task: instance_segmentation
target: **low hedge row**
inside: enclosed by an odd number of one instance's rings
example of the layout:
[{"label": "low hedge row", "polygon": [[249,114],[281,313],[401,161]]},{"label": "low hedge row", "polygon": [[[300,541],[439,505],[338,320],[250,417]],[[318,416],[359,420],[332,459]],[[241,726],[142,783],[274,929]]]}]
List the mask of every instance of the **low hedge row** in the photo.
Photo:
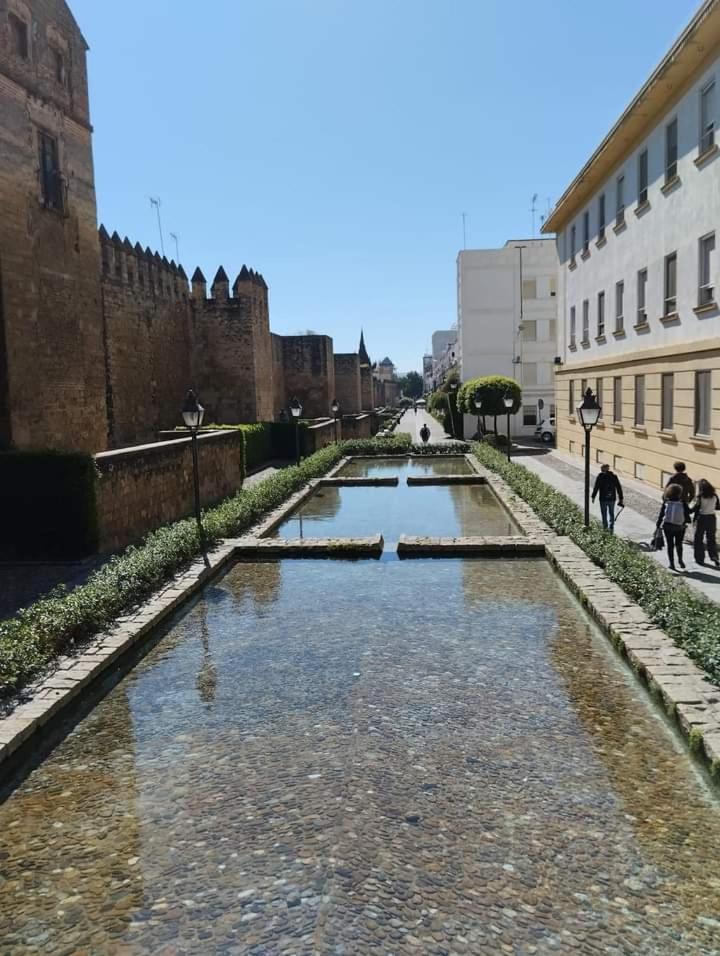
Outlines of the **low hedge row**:
[{"label": "low hedge row", "polygon": [[597,521],[592,521],[590,528],[585,529],[583,511],[568,498],[521,465],[507,461],[503,454],[485,444],[477,444],[472,447],[478,460],[503,478],[556,533],[570,537],[616,583],[645,610],[651,620],[668,634],[716,683],[720,684],[720,607],[697,594],[625,539],[605,532]]}]

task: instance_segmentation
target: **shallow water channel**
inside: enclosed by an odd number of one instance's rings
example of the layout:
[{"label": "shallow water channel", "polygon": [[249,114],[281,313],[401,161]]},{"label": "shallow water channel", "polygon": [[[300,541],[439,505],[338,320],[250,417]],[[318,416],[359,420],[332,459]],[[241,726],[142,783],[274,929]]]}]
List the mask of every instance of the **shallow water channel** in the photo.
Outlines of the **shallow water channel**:
[{"label": "shallow water channel", "polygon": [[281,538],[360,537],[382,533],[387,546],[396,543],[402,534],[422,536],[503,536],[521,534],[520,530],[489,487],[482,485],[407,486],[407,476],[468,475],[473,471],[463,457],[416,459],[354,460],[342,468],[339,477],[400,478],[397,487],[347,486],[342,487],[323,486],[304,502],[273,532],[272,536]]},{"label": "shallow water channel", "polygon": [[481,953],[716,954],[720,937],[720,813],[664,722],[544,560],[416,560],[394,562],[301,560],[237,565],[193,606],[0,807],[0,934],[2,954],[51,953]]}]

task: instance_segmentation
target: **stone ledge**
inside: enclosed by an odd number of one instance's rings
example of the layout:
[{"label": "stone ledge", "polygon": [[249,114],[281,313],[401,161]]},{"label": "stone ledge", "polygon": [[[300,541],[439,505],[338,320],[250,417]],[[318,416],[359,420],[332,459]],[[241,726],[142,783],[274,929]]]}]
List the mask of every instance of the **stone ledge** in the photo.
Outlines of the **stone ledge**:
[{"label": "stone ledge", "polygon": [[351,477],[333,476],[334,477],[322,478],[318,480],[316,487],[371,486],[381,487],[398,486],[399,482],[398,476],[381,477],[365,477],[355,476]]},{"label": "stone ledge", "polygon": [[477,474],[469,474],[461,475],[439,475],[417,476],[408,476],[406,480],[407,486],[430,486],[453,485],[482,485],[487,484],[487,477]]},{"label": "stone ledge", "polygon": [[397,548],[398,556],[443,556],[466,555],[502,557],[545,557],[545,541],[516,536],[501,536],[435,537],[401,536]]},{"label": "stone ledge", "polygon": [[357,538],[292,538],[288,539],[246,538],[236,540],[234,547],[234,557],[256,557],[270,556],[281,558],[330,556],[335,557],[357,557],[382,555],[384,540],[381,534],[372,536]]}]

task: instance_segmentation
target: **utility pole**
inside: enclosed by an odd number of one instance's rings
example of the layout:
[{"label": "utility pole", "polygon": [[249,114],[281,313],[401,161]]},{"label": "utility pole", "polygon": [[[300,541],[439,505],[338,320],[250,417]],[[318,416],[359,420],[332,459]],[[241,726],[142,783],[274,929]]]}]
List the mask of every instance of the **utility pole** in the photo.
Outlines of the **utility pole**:
[{"label": "utility pole", "polygon": [[160,209],[161,205],[161,199],[157,197],[150,197],[151,206],[156,209],[159,229],[161,252],[163,256],[165,255],[163,234]]},{"label": "utility pole", "polygon": [[180,263],[179,246],[179,240],[177,234],[171,232],[170,235],[174,242],[176,249],[176,262],[179,266]]},{"label": "utility pole", "polygon": [[536,205],[538,197],[538,193],[534,193],[532,199],[531,209],[532,223],[532,238],[535,239],[535,221]]}]

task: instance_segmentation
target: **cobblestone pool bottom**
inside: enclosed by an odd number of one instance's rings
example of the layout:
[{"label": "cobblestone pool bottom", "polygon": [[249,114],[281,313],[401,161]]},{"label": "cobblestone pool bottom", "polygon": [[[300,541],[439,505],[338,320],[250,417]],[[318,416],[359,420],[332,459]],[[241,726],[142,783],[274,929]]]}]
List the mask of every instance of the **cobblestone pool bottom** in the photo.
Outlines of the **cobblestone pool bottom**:
[{"label": "cobblestone pool bottom", "polygon": [[205,595],[0,806],[0,953],[245,954],[468,953],[713,954],[720,935],[720,813],[669,730],[543,561],[412,560],[389,563],[308,561],[238,565]]}]

